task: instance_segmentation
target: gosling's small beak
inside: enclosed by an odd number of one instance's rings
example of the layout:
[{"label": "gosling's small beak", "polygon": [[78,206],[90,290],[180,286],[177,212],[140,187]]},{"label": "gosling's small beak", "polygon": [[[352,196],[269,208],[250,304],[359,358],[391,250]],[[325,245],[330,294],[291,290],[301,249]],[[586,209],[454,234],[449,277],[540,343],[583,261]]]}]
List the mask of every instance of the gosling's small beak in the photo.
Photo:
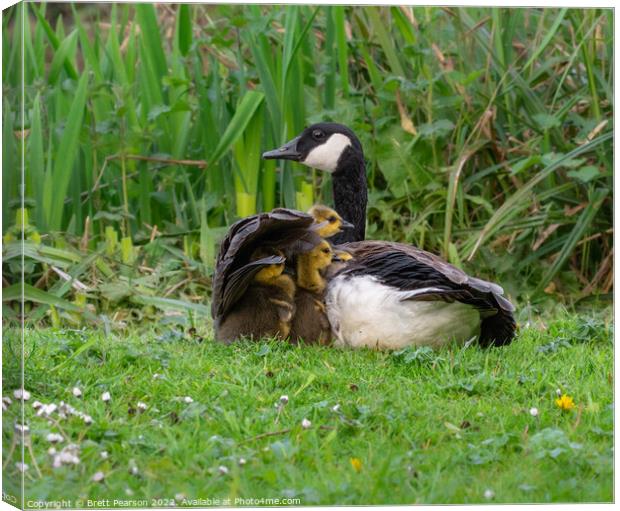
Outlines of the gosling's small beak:
[{"label": "gosling's small beak", "polygon": [[274,150],[268,151],[263,153],[262,156],[263,159],[275,159],[288,160],[299,161],[301,155],[297,149],[297,144],[301,136],[298,136],[288,142],[279,148]]},{"label": "gosling's small beak", "polygon": [[351,223],[343,219],[341,222],[341,229],[353,229],[354,227],[355,226]]}]

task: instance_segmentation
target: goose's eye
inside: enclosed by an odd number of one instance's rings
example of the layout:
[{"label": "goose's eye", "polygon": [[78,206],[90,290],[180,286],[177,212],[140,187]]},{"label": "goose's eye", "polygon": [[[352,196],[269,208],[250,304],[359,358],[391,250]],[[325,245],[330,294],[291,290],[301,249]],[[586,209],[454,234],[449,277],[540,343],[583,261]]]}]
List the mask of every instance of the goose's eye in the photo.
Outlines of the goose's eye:
[{"label": "goose's eye", "polygon": [[324,138],[325,135],[323,131],[318,129],[317,129],[313,131],[312,135],[314,139],[318,140]]}]

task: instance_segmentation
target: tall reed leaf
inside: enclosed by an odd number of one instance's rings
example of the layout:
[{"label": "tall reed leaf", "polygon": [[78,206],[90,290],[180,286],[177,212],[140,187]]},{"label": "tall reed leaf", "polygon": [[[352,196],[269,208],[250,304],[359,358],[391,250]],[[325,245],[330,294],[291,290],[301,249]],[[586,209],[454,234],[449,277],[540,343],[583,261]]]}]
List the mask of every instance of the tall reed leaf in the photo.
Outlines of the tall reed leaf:
[{"label": "tall reed leaf", "polygon": [[220,139],[208,162],[208,167],[218,162],[223,155],[230,150],[232,146],[243,133],[254,114],[263,101],[265,97],[263,93],[256,91],[247,91],[236,110],[234,115]]},{"label": "tall reed leaf", "polygon": [[186,4],[181,4],[178,9],[177,22],[177,30],[176,28],[178,48],[183,56],[186,56],[192,44],[192,27],[190,11],[190,6]]},{"label": "tall reed leaf", "polygon": [[64,204],[78,149],[79,136],[83,120],[89,74],[86,69],[79,81],[59,144],[57,154],[62,156],[55,159],[51,174],[46,175],[43,205],[49,229],[56,231],[62,228],[62,216]]},{"label": "tall reed leaf", "polygon": [[60,72],[66,61],[72,62],[74,60],[77,47],[78,37],[78,33],[75,29],[71,34],[64,39],[59,46],[55,54],[51,64],[48,79],[49,83],[53,85],[57,84],[60,74]]},{"label": "tall reed leaf", "polygon": [[[55,52],[59,49],[61,42],[56,34],[45,18],[43,12],[43,8],[35,4],[30,4],[39,22],[43,28]],[[75,80],[78,78],[78,74],[70,60],[66,59],[62,62],[69,77]]]}]

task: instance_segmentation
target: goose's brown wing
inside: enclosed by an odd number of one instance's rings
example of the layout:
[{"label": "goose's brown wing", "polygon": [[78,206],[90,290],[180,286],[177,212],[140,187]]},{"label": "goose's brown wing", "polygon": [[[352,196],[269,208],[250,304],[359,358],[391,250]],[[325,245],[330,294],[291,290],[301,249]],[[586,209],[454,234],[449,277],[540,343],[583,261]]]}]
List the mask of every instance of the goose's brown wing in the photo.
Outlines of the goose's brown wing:
[{"label": "goose's brown wing", "polygon": [[217,258],[213,282],[213,290],[211,312],[214,319],[222,318],[246,290],[254,275],[264,265],[256,265],[250,259],[255,250],[259,248],[281,252],[287,257],[310,250],[320,242],[321,238],[314,232],[313,225],[314,220],[311,216],[301,212],[282,208],[278,208],[270,212],[257,214],[240,220],[233,224],[222,241]]},{"label": "goose's brown wing", "polygon": [[377,241],[360,241],[337,246],[351,253],[352,257],[339,273],[354,275],[371,275],[388,286],[407,292],[404,296],[409,300],[441,301],[450,302],[457,301],[471,305],[479,310],[482,318],[480,343],[484,345],[509,343],[514,336],[516,325],[513,315],[514,307],[504,296],[501,286],[471,276],[435,255],[413,246],[400,243]]},{"label": "goose's brown wing", "polygon": [[222,315],[225,315],[232,307],[243,295],[258,272],[263,268],[270,265],[283,263],[286,259],[281,256],[271,256],[249,262],[230,274],[222,293],[221,298],[221,305]]}]

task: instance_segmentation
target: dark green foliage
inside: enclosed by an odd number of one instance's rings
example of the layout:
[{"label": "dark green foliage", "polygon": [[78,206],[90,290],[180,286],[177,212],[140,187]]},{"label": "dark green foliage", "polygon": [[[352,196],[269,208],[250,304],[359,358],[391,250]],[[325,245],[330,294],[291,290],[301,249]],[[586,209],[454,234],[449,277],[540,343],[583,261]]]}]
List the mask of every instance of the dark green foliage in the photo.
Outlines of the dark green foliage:
[{"label": "dark green foliage", "polygon": [[[18,170],[25,167],[25,202],[31,227],[42,237],[42,244],[68,250],[79,245],[81,259],[102,248],[108,227],[115,230],[124,252],[111,251],[112,265],[125,264],[125,277],[144,278],[145,264],[156,251],[167,256],[154,270],[165,273],[167,265],[202,264],[198,271],[209,274],[218,237],[235,218],[280,205],[303,208],[314,202],[330,201],[328,176],[291,164],[259,161],[260,151],[278,146],[313,121],[334,120],[351,126],[359,135],[366,151],[370,194],[367,236],[410,242],[441,255],[480,276],[499,280],[517,302],[580,298],[612,287],[612,10],[228,5],[118,4],[23,4],[8,9],[3,19],[3,148],[3,210],[5,243],[19,236],[10,235],[20,203]],[[57,277],[42,262],[28,267],[27,282],[49,292]],[[2,271],[9,284],[17,283],[19,269],[5,264]],[[169,298],[193,294],[181,284]],[[21,39],[25,47],[22,99]],[[101,309],[99,298],[88,296],[98,313]],[[166,236],[165,248],[150,246]],[[192,299],[196,303],[209,298],[204,292]]]}]

